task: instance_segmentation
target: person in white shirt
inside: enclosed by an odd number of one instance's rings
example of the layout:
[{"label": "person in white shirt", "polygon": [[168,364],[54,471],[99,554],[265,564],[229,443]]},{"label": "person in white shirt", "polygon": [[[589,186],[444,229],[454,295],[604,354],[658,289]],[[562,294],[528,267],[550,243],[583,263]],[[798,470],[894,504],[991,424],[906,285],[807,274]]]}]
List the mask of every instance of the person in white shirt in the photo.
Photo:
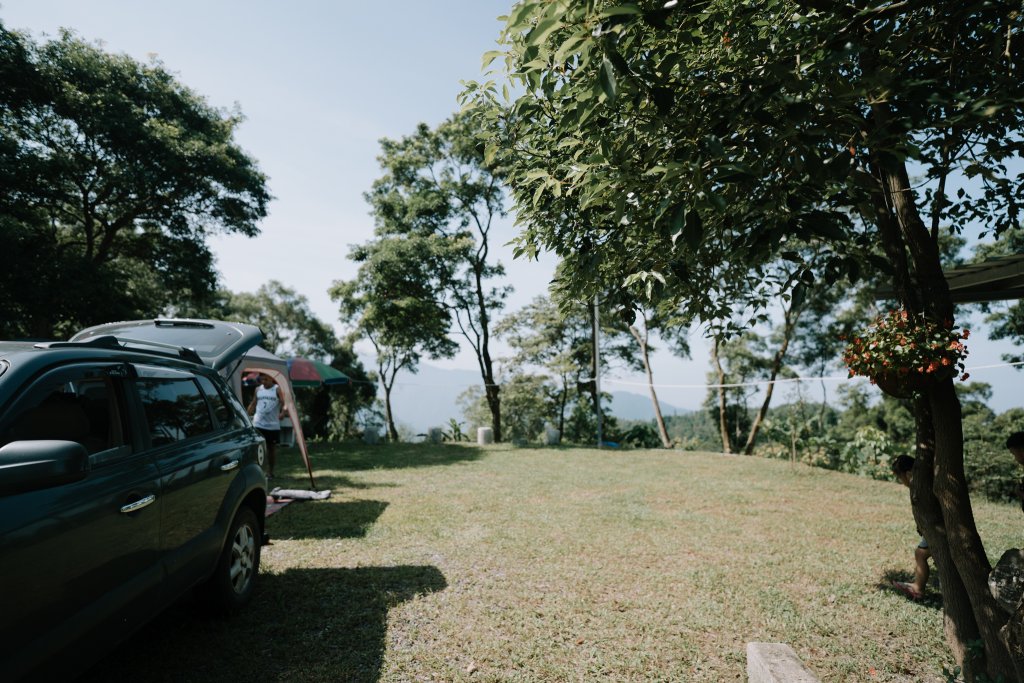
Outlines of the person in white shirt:
[{"label": "person in white shirt", "polygon": [[276,450],[280,435],[280,419],[285,416],[284,400],[280,388],[271,376],[260,372],[259,379],[260,384],[248,408],[248,412],[253,418],[253,424],[264,437],[267,443],[268,457],[268,478],[273,477],[276,460]]}]

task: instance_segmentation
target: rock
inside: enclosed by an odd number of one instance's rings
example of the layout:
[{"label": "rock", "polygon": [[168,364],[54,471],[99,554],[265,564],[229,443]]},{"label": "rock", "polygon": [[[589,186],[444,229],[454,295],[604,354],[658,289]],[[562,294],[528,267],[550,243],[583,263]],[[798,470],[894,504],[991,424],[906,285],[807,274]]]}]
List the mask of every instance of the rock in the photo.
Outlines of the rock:
[{"label": "rock", "polygon": [[747,671],[749,683],[820,683],[819,679],[809,670],[805,667],[791,647],[784,643],[764,643],[752,642],[747,644]]},{"label": "rock", "polygon": [[1004,553],[989,575],[988,582],[992,595],[1007,612],[1012,614],[1016,611],[1024,594],[1024,549],[1010,549]]}]

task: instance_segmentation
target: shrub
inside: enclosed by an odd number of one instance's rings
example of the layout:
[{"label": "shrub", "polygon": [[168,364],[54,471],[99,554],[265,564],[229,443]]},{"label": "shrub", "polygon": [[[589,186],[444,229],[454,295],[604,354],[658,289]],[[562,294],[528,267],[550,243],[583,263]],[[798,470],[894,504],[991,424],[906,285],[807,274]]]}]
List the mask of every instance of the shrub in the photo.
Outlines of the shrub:
[{"label": "shrub", "polygon": [[623,433],[621,437],[621,442],[626,445],[638,448],[661,448],[663,445],[660,437],[655,427],[646,423],[639,423],[632,426]]},{"label": "shrub", "polygon": [[891,478],[891,461],[901,453],[884,432],[872,427],[863,427],[856,432],[853,440],[843,445],[838,451],[838,458],[835,463],[835,469],[846,472],[883,480]]}]

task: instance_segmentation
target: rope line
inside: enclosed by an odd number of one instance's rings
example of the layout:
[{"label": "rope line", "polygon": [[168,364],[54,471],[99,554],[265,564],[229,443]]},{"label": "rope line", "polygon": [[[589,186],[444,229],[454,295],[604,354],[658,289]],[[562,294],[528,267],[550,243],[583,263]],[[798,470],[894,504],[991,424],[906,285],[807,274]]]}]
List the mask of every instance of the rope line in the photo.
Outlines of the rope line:
[{"label": "rope line", "polygon": [[[602,377],[602,382],[627,386],[652,387],[656,389],[699,389],[722,388],[737,388],[767,386],[773,384],[780,384],[804,382],[819,382],[826,381],[830,382],[843,381],[851,379],[847,374],[837,376],[807,377],[786,378],[773,380],[759,380],[750,382],[717,384],[668,384],[639,382]],[[1005,363],[966,367],[964,372],[1019,366],[1024,365],[1024,361]],[[396,382],[394,386],[448,387],[454,385],[450,383]],[[499,384],[491,385],[483,385],[476,383],[472,383],[459,386],[503,386]],[[586,378],[579,381],[593,381],[593,378]]]}]

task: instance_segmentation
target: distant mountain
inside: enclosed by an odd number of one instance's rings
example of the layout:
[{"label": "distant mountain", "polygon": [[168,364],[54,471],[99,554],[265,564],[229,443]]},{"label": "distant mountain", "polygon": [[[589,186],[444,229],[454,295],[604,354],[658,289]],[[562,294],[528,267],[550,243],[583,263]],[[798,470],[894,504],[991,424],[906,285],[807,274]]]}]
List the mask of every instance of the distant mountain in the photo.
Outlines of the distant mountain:
[{"label": "distant mountain", "polygon": [[[630,392],[612,392],[612,400],[611,412],[618,418],[624,420],[653,420],[655,416],[652,404],[649,395],[638,394]],[[659,400],[659,404],[663,417],[686,414],[692,411],[674,406]]]},{"label": "distant mountain", "polygon": [[[447,427],[450,418],[463,421],[457,399],[469,386],[479,386],[481,382],[479,373],[471,370],[447,369],[423,363],[417,374],[401,373],[398,378],[392,394],[392,406],[396,422],[400,425],[406,425],[416,433],[424,433],[432,427]],[[650,420],[655,417],[649,396],[630,392],[617,391],[612,393],[611,413],[622,420]],[[661,402],[662,415],[667,416],[687,413],[691,411]],[[367,370],[375,367],[373,359],[364,357],[362,361]]]},{"label": "distant mountain", "polygon": [[[446,369],[421,363],[418,374],[400,373],[392,393],[392,407],[397,424],[409,426],[415,433],[424,433],[432,427],[446,427],[452,417],[461,422],[463,418],[456,399],[469,387],[482,385],[480,373],[472,370]],[[364,359],[364,367],[373,368],[375,364]]]}]

